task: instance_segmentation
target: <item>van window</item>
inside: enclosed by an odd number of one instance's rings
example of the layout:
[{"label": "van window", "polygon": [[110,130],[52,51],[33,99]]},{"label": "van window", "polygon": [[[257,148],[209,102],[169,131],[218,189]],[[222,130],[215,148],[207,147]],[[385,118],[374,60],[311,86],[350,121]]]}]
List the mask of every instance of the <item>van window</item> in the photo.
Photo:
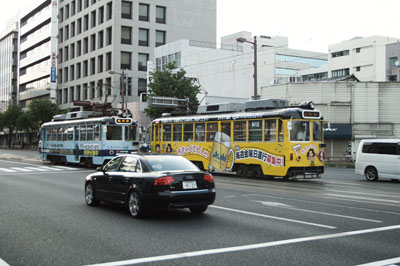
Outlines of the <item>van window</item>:
[{"label": "van window", "polygon": [[368,142],[364,143],[362,150],[363,153],[381,154],[394,155],[399,155],[400,153],[399,148],[399,144],[395,143],[375,143]]}]

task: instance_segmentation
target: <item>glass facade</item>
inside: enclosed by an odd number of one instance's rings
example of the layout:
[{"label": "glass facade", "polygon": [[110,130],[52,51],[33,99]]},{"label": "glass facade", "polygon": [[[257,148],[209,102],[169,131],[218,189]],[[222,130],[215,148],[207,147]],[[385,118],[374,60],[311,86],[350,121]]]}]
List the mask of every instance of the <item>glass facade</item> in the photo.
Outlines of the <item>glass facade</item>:
[{"label": "glass facade", "polygon": [[292,62],[296,63],[305,64],[309,65],[311,67],[315,67],[315,68],[327,65],[328,64],[328,60],[326,59],[322,59],[307,57],[294,56],[290,55],[276,54],[275,59],[278,62]]}]

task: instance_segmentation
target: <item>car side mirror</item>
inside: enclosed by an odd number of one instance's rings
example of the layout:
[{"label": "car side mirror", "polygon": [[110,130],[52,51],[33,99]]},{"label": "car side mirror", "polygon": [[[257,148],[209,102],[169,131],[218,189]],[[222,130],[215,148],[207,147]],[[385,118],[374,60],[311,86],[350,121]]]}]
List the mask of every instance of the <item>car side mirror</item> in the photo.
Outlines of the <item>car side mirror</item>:
[{"label": "car side mirror", "polygon": [[103,167],[98,167],[97,166],[96,171],[100,172],[98,171],[103,171]]}]

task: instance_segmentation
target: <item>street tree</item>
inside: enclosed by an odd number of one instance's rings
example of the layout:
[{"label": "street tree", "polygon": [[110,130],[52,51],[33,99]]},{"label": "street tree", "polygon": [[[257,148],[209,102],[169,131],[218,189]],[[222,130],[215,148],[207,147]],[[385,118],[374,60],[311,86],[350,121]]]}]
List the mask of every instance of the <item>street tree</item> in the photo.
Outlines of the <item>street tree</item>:
[{"label": "street tree", "polygon": [[56,104],[52,103],[51,102],[50,100],[46,99],[41,99],[37,100],[33,100],[29,105],[28,109],[29,115],[32,120],[33,126],[32,124],[32,129],[38,131],[41,125],[42,124],[46,122],[51,121],[53,117],[56,113],[57,111]]},{"label": "street tree", "polygon": [[200,86],[195,83],[192,79],[186,77],[186,71],[182,69],[178,69],[175,62],[170,62],[165,66],[163,70],[155,70],[152,75],[152,81],[148,85],[149,89],[148,92],[148,96],[161,97],[175,97],[178,99],[188,99],[189,106],[184,102],[173,109],[164,107],[150,106],[144,110],[151,120],[161,116],[164,113],[183,114],[192,113],[196,113],[199,104],[197,96],[200,92]]},{"label": "street tree", "polygon": [[3,129],[8,129],[8,140],[9,148],[11,148],[11,144],[12,136],[16,128],[17,122],[18,117],[22,115],[23,113],[22,109],[18,106],[11,106],[3,113],[1,121]]}]

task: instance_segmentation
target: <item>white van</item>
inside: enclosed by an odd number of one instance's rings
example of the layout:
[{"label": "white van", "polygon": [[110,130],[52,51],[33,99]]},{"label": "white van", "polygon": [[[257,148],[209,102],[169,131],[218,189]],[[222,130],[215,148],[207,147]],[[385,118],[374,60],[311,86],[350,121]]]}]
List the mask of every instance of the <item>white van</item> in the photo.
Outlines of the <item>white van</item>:
[{"label": "white van", "polygon": [[368,181],[375,181],[379,178],[400,179],[400,139],[365,139],[360,142],[356,156],[355,169],[356,174],[364,175]]}]

